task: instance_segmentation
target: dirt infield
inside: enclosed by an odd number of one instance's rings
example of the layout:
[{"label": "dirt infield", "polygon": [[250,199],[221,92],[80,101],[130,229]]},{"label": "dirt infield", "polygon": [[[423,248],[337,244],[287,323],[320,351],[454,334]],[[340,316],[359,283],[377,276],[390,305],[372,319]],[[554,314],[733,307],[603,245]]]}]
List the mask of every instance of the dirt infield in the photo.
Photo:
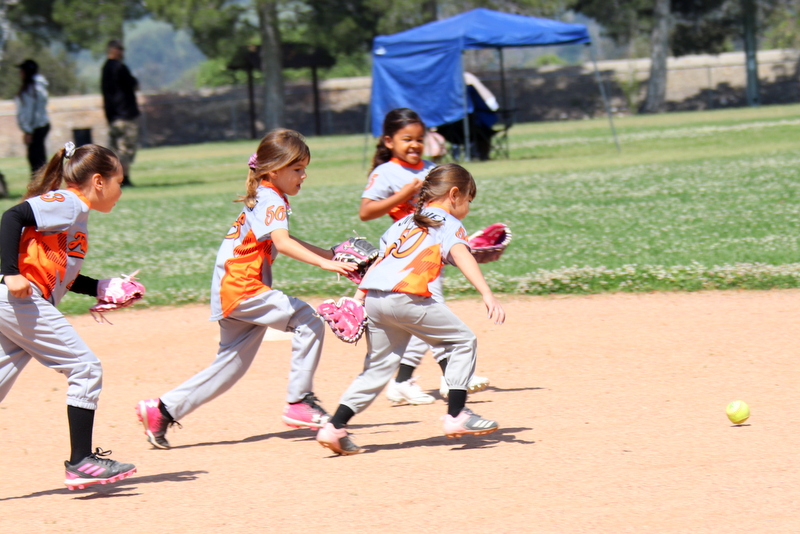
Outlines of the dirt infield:
[{"label": "dirt infield", "polygon": [[[790,291],[645,294],[506,299],[507,324],[492,326],[477,300],[451,301],[451,307],[479,334],[479,374],[490,376],[492,387],[469,398],[473,411],[498,420],[502,428],[490,436],[449,440],[442,435],[438,419],[446,407],[440,399],[434,405],[393,407],[382,396],[352,423],[353,438],[368,453],[337,458],[314,441],[312,432],[287,428],[279,421],[288,371],[289,340],[266,341],[250,372],[229,392],[187,417],[170,435],[172,451],[150,449],[132,410],[137,400],[160,395],[211,362],[219,335],[206,306],[116,312],[110,317],[115,326],[97,325],[86,315],[72,321],[105,363],[105,383],[95,431],[95,444],[114,451],[113,458],[138,465],[137,476],[115,484],[70,492],[63,486],[61,463],[68,454],[64,378],[32,362],[0,408],[2,475],[0,479],[0,533],[284,532],[369,533],[469,532],[607,533],[678,532],[800,532],[799,428],[794,419],[800,400],[800,291]],[[329,410],[335,409],[339,395],[360,370],[365,344],[354,347],[328,337],[315,391]],[[753,414],[744,426],[733,426],[725,416],[725,405],[736,398],[749,402]],[[418,371],[423,388],[438,390],[439,369],[429,358]]]}]

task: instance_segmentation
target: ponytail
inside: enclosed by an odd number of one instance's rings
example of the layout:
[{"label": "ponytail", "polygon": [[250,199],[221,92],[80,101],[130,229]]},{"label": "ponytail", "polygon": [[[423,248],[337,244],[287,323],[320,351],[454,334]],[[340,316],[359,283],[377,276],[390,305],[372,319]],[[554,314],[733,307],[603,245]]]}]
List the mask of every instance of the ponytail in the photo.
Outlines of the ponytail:
[{"label": "ponytail", "polygon": [[417,205],[413,217],[415,223],[425,229],[443,225],[442,221],[423,214],[424,207],[431,202],[447,196],[452,188],[456,187],[461,195],[465,195],[471,199],[475,198],[477,191],[476,185],[472,176],[466,169],[455,163],[448,163],[434,168],[427,176],[419,192]]},{"label": "ponytail", "polygon": [[53,191],[61,188],[62,179],[64,171],[63,168],[63,162],[65,151],[63,147],[53,156],[46,166],[42,167],[33,175],[32,179],[28,185],[24,199],[40,196],[50,191]]},{"label": "ponytail", "polygon": [[372,162],[372,166],[368,174],[372,172],[375,168],[384,163],[390,161],[392,154],[391,150],[385,146],[384,142],[384,138],[382,135],[376,147],[376,151],[373,157]]},{"label": "ponytail", "polygon": [[28,186],[24,199],[35,197],[61,188],[63,180],[68,187],[79,187],[95,174],[99,174],[105,178],[109,178],[121,169],[121,165],[115,153],[109,149],[98,145],[90,144],[75,148],[71,142],[57,152],[46,165],[36,172]]},{"label": "ponytail", "polygon": [[238,198],[235,202],[241,202],[251,209],[255,206],[258,186],[260,185],[261,179],[256,170],[251,167],[246,178],[245,189],[245,195]]}]

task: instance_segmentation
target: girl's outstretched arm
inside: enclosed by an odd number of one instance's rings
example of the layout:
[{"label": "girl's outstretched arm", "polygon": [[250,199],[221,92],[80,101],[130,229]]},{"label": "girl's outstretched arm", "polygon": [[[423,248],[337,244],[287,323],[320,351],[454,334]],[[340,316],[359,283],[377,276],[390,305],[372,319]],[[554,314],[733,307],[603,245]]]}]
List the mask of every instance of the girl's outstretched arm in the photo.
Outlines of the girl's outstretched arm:
[{"label": "girl's outstretched arm", "polygon": [[326,259],[332,259],[334,255],[333,251],[330,249],[324,249],[306,242],[296,237],[290,235],[291,239],[292,239],[313,253]]},{"label": "girl's outstretched arm", "polygon": [[450,254],[455,264],[469,281],[481,295],[484,303],[487,309],[488,317],[493,320],[497,324],[502,324],[506,317],[505,312],[499,302],[494,296],[485,279],[479,266],[466,245],[460,243],[450,248]]},{"label": "girl's outstretched arm", "polygon": [[346,272],[355,270],[358,267],[353,263],[349,263],[330,260],[310,250],[302,243],[290,236],[288,230],[284,229],[276,229],[271,234],[271,238],[279,252],[293,259],[317,266],[325,270],[344,275]]}]

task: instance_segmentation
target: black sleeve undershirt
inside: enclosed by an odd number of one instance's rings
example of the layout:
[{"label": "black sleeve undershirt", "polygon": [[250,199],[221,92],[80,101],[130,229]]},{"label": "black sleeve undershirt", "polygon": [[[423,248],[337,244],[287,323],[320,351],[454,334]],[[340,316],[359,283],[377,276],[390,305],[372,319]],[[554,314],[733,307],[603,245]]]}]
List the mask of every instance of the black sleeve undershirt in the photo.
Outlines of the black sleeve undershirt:
[{"label": "black sleeve undershirt", "polygon": [[[31,205],[27,202],[22,202],[5,211],[0,222],[0,275],[16,275],[20,274],[18,263],[21,234],[24,227],[36,227],[37,223]],[[97,280],[83,275],[78,274],[69,290],[73,292],[93,296],[97,296]]]},{"label": "black sleeve undershirt", "polygon": [[21,237],[22,229],[28,226],[36,227],[37,225],[31,205],[27,202],[22,202],[9,209],[4,213],[0,222],[0,274],[7,275],[15,275],[20,274],[18,265],[19,247]]}]

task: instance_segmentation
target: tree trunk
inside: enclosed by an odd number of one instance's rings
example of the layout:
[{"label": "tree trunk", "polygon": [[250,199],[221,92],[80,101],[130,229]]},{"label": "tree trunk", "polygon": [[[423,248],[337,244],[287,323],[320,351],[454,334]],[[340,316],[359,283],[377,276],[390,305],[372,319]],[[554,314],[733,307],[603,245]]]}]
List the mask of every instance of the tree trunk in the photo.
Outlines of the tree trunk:
[{"label": "tree trunk", "polygon": [[423,20],[426,22],[430,22],[438,20],[438,4],[437,0],[424,0],[421,6],[421,10],[423,14]]},{"label": "tree trunk", "polygon": [[661,111],[665,100],[667,79],[667,59],[669,48],[669,38],[671,22],[670,0],[655,0],[654,19],[654,24],[651,41],[652,43],[650,76],[648,81],[646,98],[641,111],[647,113],[655,113]]},{"label": "tree trunk", "polygon": [[10,35],[11,29],[7,14],[8,6],[17,2],[10,2],[6,0],[0,0],[0,60],[4,58],[5,45]]},{"label": "tree trunk", "polygon": [[261,65],[264,81],[264,127],[268,130],[284,126],[285,121],[284,114],[284,89],[282,69],[282,53],[276,5],[275,0],[257,0],[259,19],[259,25],[262,39],[261,48]]},{"label": "tree trunk", "polygon": [[756,107],[759,103],[759,87],[757,57],[757,42],[756,38],[757,26],[757,6],[755,0],[742,0],[741,4],[743,15],[744,50],[745,49],[747,80],[746,89],[747,105]]}]

